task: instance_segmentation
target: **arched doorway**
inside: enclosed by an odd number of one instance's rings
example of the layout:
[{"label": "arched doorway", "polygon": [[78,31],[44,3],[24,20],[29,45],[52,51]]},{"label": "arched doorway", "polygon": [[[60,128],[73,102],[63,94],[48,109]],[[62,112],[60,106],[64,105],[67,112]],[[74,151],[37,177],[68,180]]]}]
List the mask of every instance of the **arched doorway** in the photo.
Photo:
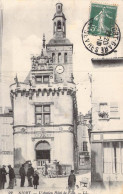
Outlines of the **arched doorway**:
[{"label": "arched doorway", "polygon": [[43,166],[45,163],[50,162],[50,144],[46,141],[41,141],[37,143],[35,148],[36,154],[37,166]]}]

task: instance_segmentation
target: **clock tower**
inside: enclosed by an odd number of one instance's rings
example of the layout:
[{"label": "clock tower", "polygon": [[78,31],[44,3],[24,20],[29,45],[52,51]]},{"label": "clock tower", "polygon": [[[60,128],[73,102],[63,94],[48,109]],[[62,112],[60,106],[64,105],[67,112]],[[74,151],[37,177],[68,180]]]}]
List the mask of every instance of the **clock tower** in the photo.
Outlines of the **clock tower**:
[{"label": "clock tower", "polygon": [[56,6],[56,13],[54,14],[53,21],[53,37],[46,46],[47,52],[50,58],[51,56],[52,60],[52,63],[53,61],[55,71],[54,73],[55,77],[55,81],[59,83],[61,82],[65,83],[74,81],[73,80],[72,63],[73,45],[66,37],[66,19],[64,14],[62,10],[63,9],[63,5],[61,3],[57,3]]}]

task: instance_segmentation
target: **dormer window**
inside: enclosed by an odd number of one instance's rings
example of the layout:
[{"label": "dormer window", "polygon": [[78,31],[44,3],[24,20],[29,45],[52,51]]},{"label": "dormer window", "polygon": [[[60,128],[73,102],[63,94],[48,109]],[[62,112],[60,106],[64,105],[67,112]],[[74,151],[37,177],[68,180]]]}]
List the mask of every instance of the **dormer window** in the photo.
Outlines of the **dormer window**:
[{"label": "dormer window", "polygon": [[43,76],[43,83],[49,83],[49,75],[45,75],[47,76]]},{"label": "dormer window", "polygon": [[61,29],[61,21],[58,21],[57,24],[57,29]]},{"label": "dormer window", "polygon": [[43,75],[39,76],[36,76],[36,82],[39,83],[49,83],[49,75]]},{"label": "dormer window", "polygon": [[42,76],[38,77],[36,77],[36,82],[38,82],[42,83]]}]

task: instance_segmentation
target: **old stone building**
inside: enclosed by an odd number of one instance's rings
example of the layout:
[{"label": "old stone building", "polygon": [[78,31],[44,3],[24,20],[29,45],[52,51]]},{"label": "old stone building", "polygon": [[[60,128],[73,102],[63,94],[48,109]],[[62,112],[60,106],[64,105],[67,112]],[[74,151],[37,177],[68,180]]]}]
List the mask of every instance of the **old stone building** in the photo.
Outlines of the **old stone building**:
[{"label": "old stone building", "polygon": [[9,164],[13,166],[13,116],[11,108],[7,107],[6,106],[4,110],[1,106],[0,108],[0,165],[9,165]]},{"label": "old stone building", "polygon": [[89,112],[85,115],[81,114],[81,112],[78,116],[78,119],[77,134],[78,153],[78,166],[79,170],[90,170],[91,165],[90,154],[90,144],[89,135],[89,131],[91,128],[91,113]]},{"label": "old stone building", "polygon": [[104,73],[104,72],[93,73],[92,82],[92,126],[93,126],[91,134],[91,178],[92,184],[100,184],[104,186],[104,187],[119,183],[123,181],[123,107],[123,82],[122,71],[115,71],[120,65],[122,70],[121,64],[123,64],[123,58],[114,58],[96,59],[92,59],[93,64],[99,66],[101,63],[106,68],[110,66],[110,71]]},{"label": "old stone building", "polygon": [[31,161],[34,166],[40,168],[45,162],[50,163],[55,160],[64,165],[68,166],[69,169],[77,167],[77,112],[76,91],[75,84],[73,80],[72,60],[73,50],[73,45],[66,37],[66,19],[64,14],[62,10],[63,6],[61,3],[56,3],[56,12],[53,18],[53,38],[45,46],[45,36],[43,36],[43,48],[40,55],[32,57],[32,68],[24,82],[20,84],[16,76],[16,82],[10,86],[10,91],[12,103],[14,123],[13,127],[14,131],[14,163],[16,167],[23,163],[27,161]]}]

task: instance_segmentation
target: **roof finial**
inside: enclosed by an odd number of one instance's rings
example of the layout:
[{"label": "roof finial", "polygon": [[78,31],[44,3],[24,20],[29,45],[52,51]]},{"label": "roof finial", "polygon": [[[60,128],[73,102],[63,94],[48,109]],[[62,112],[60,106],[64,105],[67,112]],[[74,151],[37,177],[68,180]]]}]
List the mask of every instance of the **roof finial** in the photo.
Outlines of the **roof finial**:
[{"label": "roof finial", "polygon": [[42,56],[44,56],[43,51],[43,50],[42,48],[41,55]]},{"label": "roof finial", "polygon": [[45,48],[45,40],[46,42],[45,38],[45,34],[43,34],[43,48]]},{"label": "roof finial", "polygon": [[17,75],[16,73],[16,77],[14,79],[17,86],[18,88],[19,86],[19,84]]}]

